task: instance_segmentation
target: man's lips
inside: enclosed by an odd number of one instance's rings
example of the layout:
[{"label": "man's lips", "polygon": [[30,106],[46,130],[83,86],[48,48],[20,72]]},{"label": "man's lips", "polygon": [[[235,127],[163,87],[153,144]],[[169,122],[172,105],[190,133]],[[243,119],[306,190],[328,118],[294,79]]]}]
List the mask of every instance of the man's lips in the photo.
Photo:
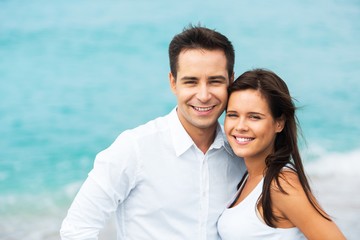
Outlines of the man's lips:
[{"label": "man's lips", "polygon": [[191,106],[197,111],[202,112],[206,112],[211,110],[215,107],[214,106],[206,107],[201,107]]}]

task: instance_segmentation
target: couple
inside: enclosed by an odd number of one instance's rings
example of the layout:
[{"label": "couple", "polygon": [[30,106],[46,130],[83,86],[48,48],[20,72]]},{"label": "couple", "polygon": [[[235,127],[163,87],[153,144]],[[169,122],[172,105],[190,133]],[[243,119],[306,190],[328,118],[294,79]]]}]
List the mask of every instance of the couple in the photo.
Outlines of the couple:
[{"label": "couple", "polygon": [[[92,169],[73,202],[60,230],[62,239],[97,239],[99,233],[112,213],[116,215],[117,239],[165,239],[169,240],[260,239],[305,239],[344,239],[343,235],[332,220],[321,208],[312,194],[303,169],[297,144],[295,108],[285,83],[275,73],[259,69],[243,73],[233,84],[234,50],[232,44],[224,35],[204,27],[190,26],[172,39],[169,47],[170,69],[169,77],[171,88],[177,99],[177,107],[167,115],[156,119],[134,129],[122,132],[112,145],[97,155]],[[224,132],[218,121],[218,117],[226,110]]]}]

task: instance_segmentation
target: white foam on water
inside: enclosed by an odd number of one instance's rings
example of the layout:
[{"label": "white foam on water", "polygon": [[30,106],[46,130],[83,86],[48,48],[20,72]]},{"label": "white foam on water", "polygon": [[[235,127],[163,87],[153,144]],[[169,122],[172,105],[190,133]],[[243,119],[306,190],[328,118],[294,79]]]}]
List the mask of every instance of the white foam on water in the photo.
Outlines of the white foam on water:
[{"label": "white foam on water", "polygon": [[[331,215],[348,239],[357,239],[360,234],[360,224],[359,220],[360,210],[360,180],[358,176],[360,169],[360,149],[348,152],[340,152],[329,153],[323,152],[315,161],[307,162],[304,164],[314,193],[326,211]],[[321,149],[318,153],[322,152]]]}]

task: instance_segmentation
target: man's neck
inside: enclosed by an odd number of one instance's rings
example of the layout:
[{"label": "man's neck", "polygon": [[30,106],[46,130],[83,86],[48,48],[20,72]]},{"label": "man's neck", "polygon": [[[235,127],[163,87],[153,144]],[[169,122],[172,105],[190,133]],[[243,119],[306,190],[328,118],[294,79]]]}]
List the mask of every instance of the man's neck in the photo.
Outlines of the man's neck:
[{"label": "man's neck", "polygon": [[208,150],[214,141],[215,140],[216,132],[217,125],[214,125],[213,127],[205,129],[193,129],[191,132],[191,134],[188,132],[189,135],[192,139],[197,147],[205,154]]},{"label": "man's neck", "polygon": [[205,128],[197,127],[192,124],[188,123],[178,112],[178,108],[177,110],[177,114],[180,122],[187,133],[191,138],[197,147],[198,147],[205,155],[208,150],[214,141],[215,140],[218,124],[217,120],[213,125]]}]

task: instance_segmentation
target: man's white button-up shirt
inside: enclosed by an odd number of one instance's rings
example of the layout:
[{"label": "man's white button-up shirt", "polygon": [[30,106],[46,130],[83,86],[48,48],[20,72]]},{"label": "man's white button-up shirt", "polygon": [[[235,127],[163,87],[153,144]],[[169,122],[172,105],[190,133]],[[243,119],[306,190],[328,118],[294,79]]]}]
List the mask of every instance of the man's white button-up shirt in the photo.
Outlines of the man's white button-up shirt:
[{"label": "man's white button-up shirt", "polygon": [[94,167],[75,198],[62,225],[61,232],[62,239],[97,239],[99,230],[103,228],[110,215],[115,212],[117,223],[117,239],[136,240],[146,239],[163,240],[219,240],[216,225],[218,218],[236,191],[236,187],[245,171],[244,161],[234,155],[225,139],[222,128],[218,126],[215,140],[205,155],[196,146],[182,126],[175,109],[165,117],[160,117],[134,129],[123,132],[110,147],[99,153],[95,160]]}]

